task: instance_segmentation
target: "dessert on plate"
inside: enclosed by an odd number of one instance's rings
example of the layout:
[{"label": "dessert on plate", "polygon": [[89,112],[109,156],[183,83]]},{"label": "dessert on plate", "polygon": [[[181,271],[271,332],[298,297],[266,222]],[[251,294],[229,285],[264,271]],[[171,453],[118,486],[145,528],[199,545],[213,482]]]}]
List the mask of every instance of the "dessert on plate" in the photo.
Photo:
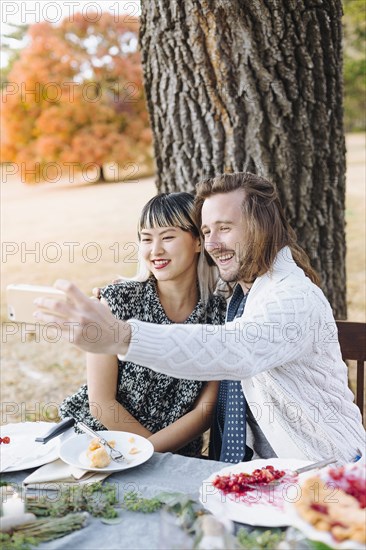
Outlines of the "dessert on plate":
[{"label": "dessert on plate", "polygon": [[264,467],[256,469],[251,473],[242,472],[238,473],[232,473],[224,475],[217,475],[213,482],[214,487],[220,489],[224,494],[233,493],[237,495],[243,495],[249,491],[253,491],[257,486],[262,488],[274,482],[284,478],[287,473],[283,470],[276,469],[271,464]]},{"label": "dessert on plate", "polygon": [[[90,460],[90,466],[94,468],[105,468],[110,464],[111,460],[109,453],[107,451],[97,438],[91,439],[91,441],[86,452],[87,456]],[[108,441],[109,445],[114,448],[115,445],[115,441]]]},{"label": "dessert on plate", "polygon": [[339,542],[348,540],[366,544],[366,464],[353,464],[335,468],[329,468],[307,479],[301,487],[301,496],[295,504],[296,509],[300,517],[319,530],[329,532],[335,541]]}]

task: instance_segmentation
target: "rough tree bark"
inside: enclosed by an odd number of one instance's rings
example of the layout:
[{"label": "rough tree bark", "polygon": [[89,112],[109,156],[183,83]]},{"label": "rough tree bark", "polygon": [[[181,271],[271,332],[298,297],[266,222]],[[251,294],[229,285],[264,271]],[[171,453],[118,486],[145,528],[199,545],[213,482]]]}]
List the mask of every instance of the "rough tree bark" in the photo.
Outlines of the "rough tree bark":
[{"label": "rough tree bark", "polygon": [[276,183],[290,220],[297,233],[300,244],[307,250],[313,265],[322,276],[322,285],[338,318],[346,317],[345,274],[345,145],[343,128],[342,87],[342,0],[143,0],[140,37],[146,92],[154,139],[158,191],[193,190],[197,180],[227,171],[251,171],[263,175]]}]

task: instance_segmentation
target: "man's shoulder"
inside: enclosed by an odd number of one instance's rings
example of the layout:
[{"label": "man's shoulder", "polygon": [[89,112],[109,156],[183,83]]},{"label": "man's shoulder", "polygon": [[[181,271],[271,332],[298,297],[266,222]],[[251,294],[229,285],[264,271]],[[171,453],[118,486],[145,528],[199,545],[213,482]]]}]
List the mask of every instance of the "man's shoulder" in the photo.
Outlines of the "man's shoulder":
[{"label": "man's shoulder", "polygon": [[277,295],[289,298],[293,295],[294,299],[303,297],[305,299],[312,301],[326,301],[326,297],[320,287],[313,283],[310,278],[306,276],[302,277],[298,277],[296,273],[292,273],[282,280],[276,281],[269,285],[267,295]]},{"label": "man's shoulder", "polygon": [[327,300],[323,291],[319,286],[312,282],[308,276],[298,277],[296,273],[292,273],[287,277],[278,283],[278,287],[279,291],[287,292],[291,294],[305,296],[316,301],[320,300],[321,301]]},{"label": "man's shoulder", "polygon": [[248,313],[255,317],[264,315],[270,317],[283,316],[291,318],[313,315],[328,316],[329,312],[330,306],[322,290],[307,277],[298,277],[295,273],[291,273],[283,278],[272,279],[269,277],[258,286],[256,291],[251,290],[244,313],[244,317],[247,317]]}]

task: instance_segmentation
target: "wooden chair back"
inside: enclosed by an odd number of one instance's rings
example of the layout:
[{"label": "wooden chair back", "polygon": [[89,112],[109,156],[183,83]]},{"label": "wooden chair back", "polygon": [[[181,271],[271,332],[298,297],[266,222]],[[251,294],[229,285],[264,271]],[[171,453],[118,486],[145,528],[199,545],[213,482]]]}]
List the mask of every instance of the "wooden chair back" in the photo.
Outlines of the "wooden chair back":
[{"label": "wooden chair back", "polygon": [[366,356],[366,323],[345,321],[337,321],[338,335],[343,360],[354,360],[357,362],[356,381],[356,396],[355,394],[356,403],[360,409],[363,418],[364,406],[364,375]]}]

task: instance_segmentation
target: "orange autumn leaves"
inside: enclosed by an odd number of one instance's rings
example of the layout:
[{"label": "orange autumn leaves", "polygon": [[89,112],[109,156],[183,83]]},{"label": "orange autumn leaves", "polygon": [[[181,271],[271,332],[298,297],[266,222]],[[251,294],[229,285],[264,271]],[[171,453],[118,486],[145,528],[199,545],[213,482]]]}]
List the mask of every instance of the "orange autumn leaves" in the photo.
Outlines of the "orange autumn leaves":
[{"label": "orange autumn leaves", "polygon": [[29,41],[9,74],[9,81],[2,90],[2,126],[3,130],[2,161],[15,163],[24,168],[27,181],[40,181],[43,167],[49,163],[57,163],[63,171],[71,166],[81,168],[90,162],[101,166],[106,162],[115,162],[120,165],[131,162],[151,167],[152,161],[151,143],[152,137],[144,97],[142,69],[137,45],[139,20],[130,16],[115,18],[111,13],[103,13],[98,20],[76,13],[73,18],[66,18],[57,25],[45,22],[29,26]]}]

